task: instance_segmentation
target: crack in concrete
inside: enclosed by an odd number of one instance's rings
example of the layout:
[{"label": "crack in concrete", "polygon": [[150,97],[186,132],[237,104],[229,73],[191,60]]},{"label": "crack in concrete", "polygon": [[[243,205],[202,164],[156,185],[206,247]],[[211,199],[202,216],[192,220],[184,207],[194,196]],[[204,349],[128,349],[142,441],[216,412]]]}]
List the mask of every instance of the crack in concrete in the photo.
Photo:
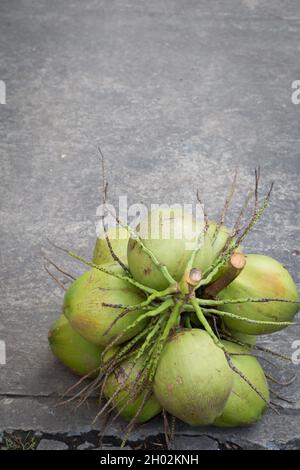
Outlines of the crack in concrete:
[{"label": "crack in concrete", "polygon": [[[101,436],[101,432],[97,431],[91,431],[79,433],[47,433],[18,429],[14,430],[0,432],[0,450],[6,447],[8,441],[17,443],[14,445],[25,445],[29,440],[34,443],[34,450],[38,447],[41,441],[44,440],[67,444],[68,449],[75,450],[84,445],[84,449],[119,449],[121,444],[121,439],[113,435]],[[279,450],[300,449],[300,439],[296,438],[290,440],[286,442],[271,442],[266,445],[258,444],[247,440],[243,440],[239,442],[231,439],[222,439],[207,433],[202,433],[191,435],[184,433],[176,434],[175,441],[171,448],[177,450],[183,450],[176,447],[176,440],[180,440],[180,438],[197,439],[206,438],[211,440],[217,444],[218,450],[227,450],[262,449],[266,450],[277,449]],[[134,450],[142,449],[147,450],[167,450],[164,433],[156,433],[158,434],[148,436],[144,439],[129,439],[126,444],[126,448]],[[195,451],[198,445],[195,444]]]},{"label": "crack in concrete", "polygon": [[[17,429],[19,430],[8,431],[3,431],[0,435],[0,450],[5,447],[8,440],[25,444],[29,438],[35,442],[34,448],[36,449],[42,440],[52,441],[66,444],[70,450],[76,450],[80,445],[87,444],[96,449],[102,449],[111,448],[120,449],[122,440],[113,435],[109,435],[101,437],[101,432],[97,431],[91,431],[83,433],[72,434],[68,433],[50,433],[36,432],[32,430],[27,430]],[[167,449],[164,434],[160,433],[159,434],[142,439],[132,440],[127,440],[126,447],[134,450],[141,449],[151,449],[155,450],[160,449]]]}]

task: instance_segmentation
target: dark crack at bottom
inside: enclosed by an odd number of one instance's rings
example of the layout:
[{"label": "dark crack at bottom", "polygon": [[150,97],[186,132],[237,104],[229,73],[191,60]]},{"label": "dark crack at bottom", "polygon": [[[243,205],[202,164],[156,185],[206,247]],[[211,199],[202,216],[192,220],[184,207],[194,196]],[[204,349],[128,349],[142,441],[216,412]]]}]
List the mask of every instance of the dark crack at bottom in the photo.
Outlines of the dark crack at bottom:
[{"label": "dark crack at bottom", "polygon": [[[48,433],[36,432],[32,430],[27,431],[22,430],[0,432],[0,450],[53,450],[57,449],[66,450],[116,450],[121,448],[121,439],[111,435],[102,436],[98,431],[91,431],[84,433],[77,434],[65,433]],[[218,450],[269,449],[250,443],[236,443],[232,441],[218,439],[214,436],[204,434],[196,436],[177,435],[171,449],[176,450],[202,450],[209,449]],[[163,432],[140,440],[128,440],[124,449],[129,450],[168,450]],[[294,439],[289,442],[275,445],[278,450],[293,450],[300,449],[300,439]]]}]

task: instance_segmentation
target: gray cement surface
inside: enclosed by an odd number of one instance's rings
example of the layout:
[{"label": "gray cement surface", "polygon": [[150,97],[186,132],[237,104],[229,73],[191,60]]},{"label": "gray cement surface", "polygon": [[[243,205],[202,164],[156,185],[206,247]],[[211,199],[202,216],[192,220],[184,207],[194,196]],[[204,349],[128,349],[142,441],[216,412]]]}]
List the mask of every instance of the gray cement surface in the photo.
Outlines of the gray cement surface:
[{"label": "gray cement surface", "polygon": [[[91,440],[87,438],[103,426],[90,424],[95,412],[93,404],[76,412],[71,408],[55,406],[59,397],[74,381],[74,377],[52,357],[47,344],[47,329],[60,312],[63,294],[43,270],[42,248],[74,274],[82,272],[82,266],[67,259],[47,244],[47,237],[88,257],[92,251],[95,238],[96,209],[100,201],[100,174],[96,147],[100,144],[106,156],[111,201],[116,203],[118,195],[128,195],[129,203],[195,202],[196,187],[201,189],[211,217],[216,217],[235,166],[239,167],[239,191],[233,210],[235,214],[245,192],[252,187],[254,166],[260,163],[265,190],[271,179],[276,181],[271,207],[244,244],[245,251],[272,255],[286,265],[299,285],[299,165],[300,147],[299,128],[300,106],[291,103],[292,82],[300,78],[299,60],[300,12],[298,0],[222,0],[199,1],[154,0],[150,2],[135,0],[88,0],[84,1],[2,0],[0,4],[0,79],[6,83],[6,104],[0,104],[1,200],[1,275],[0,340],[6,343],[7,364],[0,366],[0,435],[18,430],[38,433],[39,438],[68,442],[75,437],[80,445]],[[278,401],[280,416],[269,411],[257,425],[243,429],[190,428],[181,424],[177,429],[178,445],[183,448],[300,448],[300,383],[299,379],[281,392],[293,402]],[[299,326],[259,340],[264,344],[291,355],[293,341],[299,338]],[[162,434],[161,420],[155,420],[135,431],[129,440],[132,446],[154,441]],[[121,435],[122,421],[106,431],[106,446],[116,446]],[[279,364],[271,371],[278,377],[299,373],[299,366]]]}]

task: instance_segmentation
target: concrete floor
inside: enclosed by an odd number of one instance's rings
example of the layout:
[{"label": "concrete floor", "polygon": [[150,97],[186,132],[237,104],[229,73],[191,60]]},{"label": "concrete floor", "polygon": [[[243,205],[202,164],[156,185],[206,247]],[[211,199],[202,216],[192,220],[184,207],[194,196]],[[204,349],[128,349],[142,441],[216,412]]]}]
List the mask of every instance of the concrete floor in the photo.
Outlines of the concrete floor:
[{"label": "concrete floor", "polygon": [[[2,0],[0,4],[0,79],[6,83],[6,104],[0,104],[1,160],[1,287],[0,340],[6,343],[7,365],[0,365],[0,433],[19,430],[31,432],[38,439],[47,438],[74,446],[95,440],[95,432],[101,425],[90,425],[95,411],[92,405],[75,413],[73,409],[55,406],[59,396],[75,379],[52,356],[48,348],[47,331],[53,320],[59,315],[63,294],[44,271],[41,249],[45,249],[53,258],[76,274],[83,268],[54,251],[47,242],[47,237],[90,257],[95,239],[96,208],[100,201],[100,175],[97,147],[99,143],[106,155],[111,201],[116,203],[118,195],[128,195],[129,203],[195,202],[195,189],[200,186],[212,218],[219,212],[234,167],[239,166],[239,189],[234,214],[246,190],[252,187],[254,165],[260,164],[265,188],[272,179],[276,181],[271,207],[244,244],[246,251],[272,255],[285,264],[299,284],[299,163],[300,149],[299,128],[300,106],[292,103],[292,82],[300,78],[299,62],[300,13],[298,0],[209,0],[152,0],[88,0],[84,1]],[[178,427],[177,446],[181,448],[300,448],[300,379],[282,392],[294,403],[279,402],[280,416],[268,411],[260,423],[250,428],[224,430]],[[293,352],[292,342],[299,337],[299,327],[260,340],[289,355]],[[134,431],[129,445],[159,439],[163,428],[159,419]],[[117,423],[106,432],[106,446],[115,447],[123,423]],[[280,364],[273,375],[290,377],[300,366]]]}]

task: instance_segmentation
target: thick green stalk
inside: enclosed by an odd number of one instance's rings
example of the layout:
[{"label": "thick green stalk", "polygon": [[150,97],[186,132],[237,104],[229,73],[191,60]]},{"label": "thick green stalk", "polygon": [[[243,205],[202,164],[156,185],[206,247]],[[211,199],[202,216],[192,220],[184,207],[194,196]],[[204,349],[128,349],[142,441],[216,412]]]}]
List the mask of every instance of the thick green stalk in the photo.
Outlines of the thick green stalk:
[{"label": "thick green stalk", "polygon": [[143,344],[139,350],[138,351],[137,356],[137,360],[144,354],[146,349],[149,345],[152,339],[157,333],[162,323],[165,321],[166,317],[166,313],[164,313],[159,319],[156,324],[148,334]]},{"label": "thick green stalk", "polygon": [[122,347],[121,348],[117,353],[114,358],[117,361],[119,359],[121,360],[128,351],[139,341],[150,332],[152,331],[153,325],[151,322],[144,330],[137,335],[131,340]]},{"label": "thick green stalk", "polygon": [[147,300],[137,304],[131,306],[127,306],[120,304],[109,304],[105,303],[101,304],[112,308],[123,308],[124,310],[116,317],[103,334],[103,336],[109,333],[109,332],[116,323],[128,313],[137,310],[145,310],[155,300],[159,298],[163,300],[165,296],[169,296],[172,292],[173,294],[177,287],[171,286],[170,287],[162,291],[158,291],[153,293],[148,296]]},{"label": "thick green stalk", "polygon": [[128,331],[136,326],[142,321],[147,318],[150,318],[160,314],[166,310],[173,304],[173,300],[171,299],[167,299],[160,305],[156,308],[145,313],[141,315],[121,333],[105,348],[102,354],[104,354],[122,338]]},{"label": "thick green stalk", "polygon": [[191,302],[191,303],[198,318],[198,319],[203,326],[206,331],[210,336],[218,347],[225,351],[225,348],[216,335],[205,317],[202,310],[198,304],[197,299],[192,297]]},{"label": "thick green stalk", "polygon": [[168,320],[164,330],[157,344],[157,348],[154,355],[153,359],[150,364],[151,369],[149,375],[149,379],[150,383],[153,381],[154,377],[162,350],[164,346],[172,328],[176,326],[178,321],[183,303],[183,300],[181,300],[176,303]]},{"label": "thick green stalk", "polygon": [[82,257],[71,251],[68,251],[68,255],[73,258],[77,260],[90,267],[100,270],[100,271],[119,279],[121,279],[133,285],[139,289],[147,293],[152,293],[157,292],[153,289],[143,285],[136,281],[132,278],[131,277],[122,275],[111,271],[103,267],[103,265],[98,265],[94,263],[88,261]]}]

